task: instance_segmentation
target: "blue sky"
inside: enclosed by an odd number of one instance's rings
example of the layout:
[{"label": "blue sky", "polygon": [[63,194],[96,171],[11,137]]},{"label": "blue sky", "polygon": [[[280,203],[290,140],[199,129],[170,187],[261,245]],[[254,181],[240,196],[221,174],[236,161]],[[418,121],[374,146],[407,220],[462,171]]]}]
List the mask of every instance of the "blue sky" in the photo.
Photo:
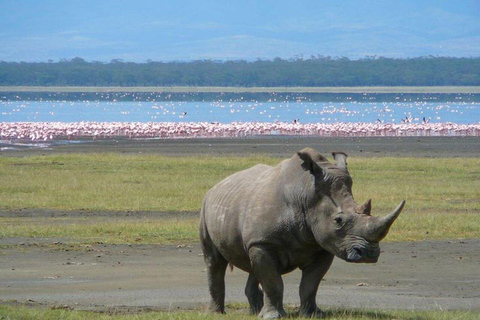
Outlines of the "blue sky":
[{"label": "blue sky", "polygon": [[161,61],[207,59],[221,60],[240,59],[254,60],[319,55],[338,57],[344,56],[355,59],[373,55],[389,57],[443,56],[480,57],[480,0],[456,0],[350,1],[286,1],[282,0],[248,1],[203,0],[199,1],[156,1],[138,0],[134,1],[86,0],[81,1],[65,0],[0,0],[0,61],[46,61],[81,57],[89,61],[100,61],[107,62],[113,59],[122,59],[126,61],[144,62],[148,60]]}]

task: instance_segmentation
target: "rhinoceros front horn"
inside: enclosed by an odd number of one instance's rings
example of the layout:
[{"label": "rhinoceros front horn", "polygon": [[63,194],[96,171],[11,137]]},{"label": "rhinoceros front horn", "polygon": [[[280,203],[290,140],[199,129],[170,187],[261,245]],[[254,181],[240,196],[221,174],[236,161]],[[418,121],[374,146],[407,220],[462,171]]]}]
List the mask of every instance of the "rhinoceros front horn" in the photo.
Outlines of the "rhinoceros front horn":
[{"label": "rhinoceros front horn", "polygon": [[373,226],[370,227],[368,232],[370,237],[379,241],[383,239],[387,234],[391,226],[401,212],[406,202],[404,199],[391,213],[384,217],[380,219],[376,220]]}]

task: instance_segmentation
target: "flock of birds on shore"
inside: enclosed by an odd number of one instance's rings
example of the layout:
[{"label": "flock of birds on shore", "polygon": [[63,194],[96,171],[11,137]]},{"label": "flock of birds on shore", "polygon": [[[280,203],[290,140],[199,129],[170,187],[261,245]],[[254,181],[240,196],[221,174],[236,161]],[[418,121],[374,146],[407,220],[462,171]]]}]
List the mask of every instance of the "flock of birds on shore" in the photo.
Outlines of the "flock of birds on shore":
[{"label": "flock of birds on shore", "polygon": [[[30,121],[21,120],[5,121],[9,117],[25,111],[30,107],[30,101],[23,101],[19,96],[3,102],[2,114],[5,118],[4,122],[0,122],[0,142],[32,141],[37,142],[57,140],[102,139],[120,138],[139,139],[209,138],[214,137],[250,137],[265,135],[289,135],[335,137],[385,137],[408,136],[473,136],[480,137],[480,122],[469,124],[462,124],[450,122],[439,122],[439,112],[446,111],[462,115],[465,110],[470,111],[477,106],[461,99],[452,106],[439,104],[427,105],[426,101],[409,101],[396,96],[394,106],[404,107],[407,102],[403,116],[397,124],[394,118],[393,111],[386,103],[367,104],[361,111],[354,101],[350,101],[352,108],[346,108],[343,103],[312,104],[305,98],[293,100],[305,109],[305,115],[316,117],[323,122],[311,123],[303,123],[298,119],[288,122],[277,120],[252,121],[248,119],[230,122],[230,118],[221,119],[217,122],[186,121],[188,117],[200,107],[196,104],[189,105],[185,102],[166,102],[162,104],[155,103],[155,99],[161,97],[141,97],[133,99],[134,103],[141,104],[145,100],[148,115],[178,115],[180,122],[169,119],[163,122],[126,122],[102,122],[86,121],[72,122],[56,120]],[[243,103],[243,96],[239,101],[233,100],[224,103],[220,101],[201,106],[208,110],[230,110],[226,114],[237,113],[243,110],[248,114],[257,110],[261,116],[271,109],[282,109],[291,116],[288,101],[282,102],[272,95],[272,100],[268,100],[267,105],[260,102]],[[40,105],[39,110],[31,109],[37,114],[46,110],[51,114],[67,105],[72,105],[76,102],[60,101],[57,96],[52,96],[43,111],[43,100],[39,99]],[[363,117],[369,112],[381,117],[360,122],[345,122],[341,119],[333,119],[334,114]],[[107,100],[106,106],[92,100],[94,106],[109,108],[111,103],[115,107],[118,99],[124,96],[102,97]],[[418,111],[418,119],[412,116],[413,108]],[[190,106],[188,110],[180,111],[175,108],[184,108]],[[91,101],[83,101],[87,106],[91,106]],[[119,110],[124,107],[120,102]],[[128,117],[130,112],[124,111]],[[330,114],[334,122],[330,122]],[[366,97],[362,97],[361,104]],[[308,102],[304,107],[303,102]],[[127,107],[133,107],[127,103]]]},{"label": "flock of birds on shore", "polygon": [[121,138],[128,138],[132,139],[141,138],[147,139],[200,138],[225,137],[245,137],[265,135],[287,135],[337,137],[388,137],[411,136],[473,136],[480,137],[480,124],[432,123],[424,121],[423,123],[414,123],[406,122],[398,124],[388,123],[313,123],[303,124],[296,121],[291,123],[281,122],[234,122],[227,124],[215,122],[80,122],[0,122],[0,139],[4,141],[40,141],[63,140],[76,140],[82,138],[98,139]]}]

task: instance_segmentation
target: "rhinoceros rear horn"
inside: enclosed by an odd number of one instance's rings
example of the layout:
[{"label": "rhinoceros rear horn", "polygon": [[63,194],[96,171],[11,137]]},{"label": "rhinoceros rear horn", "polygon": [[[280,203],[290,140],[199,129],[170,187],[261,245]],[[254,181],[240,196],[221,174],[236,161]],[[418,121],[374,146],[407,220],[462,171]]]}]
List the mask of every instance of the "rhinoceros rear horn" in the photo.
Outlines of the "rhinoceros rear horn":
[{"label": "rhinoceros rear horn", "polygon": [[386,216],[382,218],[377,220],[368,230],[369,236],[379,241],[383,239],[387,234],[390,228],[393,223],[397,218],[401,212],[406,202],[404,199],[391,213]]},{"label": "rhinoceros rear horn", "polygon": [[359,206],[356,208],[356,212],[359,214],[369,215],[370,217],[371,213],[371,199],[368,199],[363,205]]},{"label": "rhinoceros rear horn", "polygon": [[332,154],[336,163],[336,166],[339,168],[348,172],[347,163],[347,154],[346,154],[343,152],[332,152]]}]

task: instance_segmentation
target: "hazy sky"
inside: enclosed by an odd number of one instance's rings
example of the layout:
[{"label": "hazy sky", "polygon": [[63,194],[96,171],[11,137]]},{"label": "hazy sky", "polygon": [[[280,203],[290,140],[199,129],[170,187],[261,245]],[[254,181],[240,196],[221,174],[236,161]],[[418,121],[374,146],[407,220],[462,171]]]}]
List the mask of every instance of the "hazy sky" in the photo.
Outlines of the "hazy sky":
[{"label": "hazy sky", "polygon": [[480,0],[420,0],[370,1],[366,0],[298,1],[275,0],[255,1],[214,0],[184,1],[179,0],[161,1],[137,0],[133,1],[109,0],[0,0],[0,61],[45,61],[81,57],[89,61],[95,60],[107,62],[113,59],[122,59],[134,62],[206,59],[224,60],[231,59],[271,59],[276,57],[289,58],[300,56],[321,55],[338,57],[344,56],[354,59],[370,55],[390,57],[443,56],[480,57]]}]

